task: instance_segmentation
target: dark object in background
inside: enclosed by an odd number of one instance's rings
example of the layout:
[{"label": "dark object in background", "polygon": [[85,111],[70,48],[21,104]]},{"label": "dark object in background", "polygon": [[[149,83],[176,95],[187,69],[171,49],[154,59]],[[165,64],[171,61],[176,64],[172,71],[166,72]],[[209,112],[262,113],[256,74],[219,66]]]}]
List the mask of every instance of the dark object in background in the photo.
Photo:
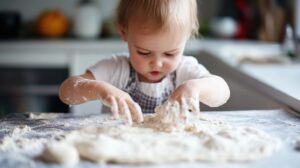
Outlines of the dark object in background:
[{"label": "dark object in background", "polygon": [[20,29],[21,27],[21,17],[20,13],[13,11],[0,11],[0,38],[2,39],[15,38],[19,36]]},{"label": "dark object in background", "polygon": [[222,5],[220,7],[219,13],[218,15],[220,16],[233,18],[236,21],[237,25],[237,30],[235,35],[235,39],[252,39],[253,37],[252,32],[253,34],[253,27],[251,27],[256,25],[255,20],[255,1],[249,0],[228,0],[226,1],[222,1]]},{"label": "dark object in background", "polygon": [[68,112],[69,109],[68,106],[61,102],[58,96],[59,88],[60,84],[66,79],[69,73],[67,68],[52,68],[36,67],[32,68],[26,67],[13,67],[9,66],[5,67],[0,67],[0,117],[7,114],[11,113],[28,112]]}]

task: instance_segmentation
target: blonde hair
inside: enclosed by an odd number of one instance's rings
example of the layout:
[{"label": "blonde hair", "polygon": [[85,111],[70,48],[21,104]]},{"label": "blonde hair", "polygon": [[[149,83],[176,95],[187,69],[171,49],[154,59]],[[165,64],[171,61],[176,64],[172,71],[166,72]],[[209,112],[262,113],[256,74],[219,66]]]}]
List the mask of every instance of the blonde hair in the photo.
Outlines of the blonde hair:
[{"label": "blonde hair", "polygon": [[145,26],[143,27],[152,31],[156,31],[167,28],[166,29],[170,30],[178,28],[181,30],[187,30],[190,36],[194,36],[198,34],[198,29],[199,27],[197,13],[197,4],[196,0],[121,0],[117,9],[117,24],[123,28],[128,29],[129,24],[133,21],[140,21],[139,25]]}]

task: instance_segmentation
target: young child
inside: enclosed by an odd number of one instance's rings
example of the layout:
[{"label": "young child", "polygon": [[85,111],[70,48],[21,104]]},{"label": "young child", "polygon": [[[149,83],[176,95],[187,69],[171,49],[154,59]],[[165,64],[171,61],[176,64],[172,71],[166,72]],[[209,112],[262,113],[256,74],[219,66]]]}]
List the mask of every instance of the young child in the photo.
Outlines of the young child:
[{"label": "young child", "polygon": [[125,116],[125,120],[131,125],[132,119],[137,122],[143,121],[143,117],[142,113],[153,113],[155,107],[167,100],[172,101],[177,101],[181,106],[184,102],[192,112],[199,112],[199,102],[213,107],[222,105],[228,100],[230,93],[229,89],[225,81],[220,77],[210,74],[194,57],[188,56],[183,56],[185,46],[188,39],[196,34],[198,30],[197,9],[197,5],[196,0],[120,0],[117,16],[118,29],[122,38],[128,45],[128,49],[129,53],[118,54],[106,59],[100,61],[91,67],[83,75],[70,77],[63,82],[60,88],[60,98],[64,103],[72,105],[86,102],[92,100],[99,99],[102,103],[110,108],[114,117]]}]

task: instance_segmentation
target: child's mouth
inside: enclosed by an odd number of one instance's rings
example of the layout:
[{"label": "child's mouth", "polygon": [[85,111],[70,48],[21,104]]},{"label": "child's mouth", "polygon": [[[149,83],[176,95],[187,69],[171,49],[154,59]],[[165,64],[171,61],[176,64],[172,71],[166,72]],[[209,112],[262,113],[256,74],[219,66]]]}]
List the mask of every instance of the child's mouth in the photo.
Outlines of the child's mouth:
[{"label": "child's mouth", "polygon": [[152,76],[156,76],[160,74],[160,72],[158,71],[151,71],[150,73]]}]

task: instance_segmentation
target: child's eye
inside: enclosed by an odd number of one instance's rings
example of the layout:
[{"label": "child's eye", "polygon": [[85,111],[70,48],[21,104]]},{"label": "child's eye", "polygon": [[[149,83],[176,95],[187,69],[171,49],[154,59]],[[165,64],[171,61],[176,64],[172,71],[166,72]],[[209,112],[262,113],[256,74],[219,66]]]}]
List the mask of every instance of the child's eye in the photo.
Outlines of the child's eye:
[{"label": "child's eye", "polygon": [[165,56],[169,57],[173,57],[177,54],[175,53],[176,54],[173,53],[165,53]]},{"label": "child's eye", "polygon": [[146,56],[151,54],[151,52],[144,52],[138,51],[136,52],[140,55]]}]

